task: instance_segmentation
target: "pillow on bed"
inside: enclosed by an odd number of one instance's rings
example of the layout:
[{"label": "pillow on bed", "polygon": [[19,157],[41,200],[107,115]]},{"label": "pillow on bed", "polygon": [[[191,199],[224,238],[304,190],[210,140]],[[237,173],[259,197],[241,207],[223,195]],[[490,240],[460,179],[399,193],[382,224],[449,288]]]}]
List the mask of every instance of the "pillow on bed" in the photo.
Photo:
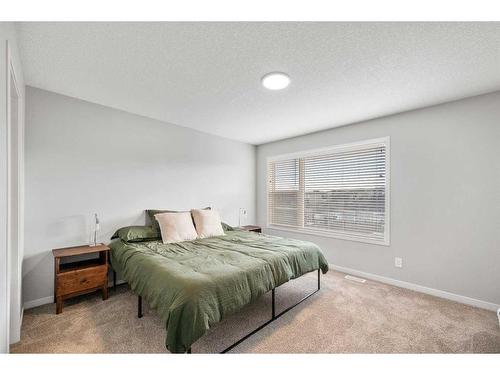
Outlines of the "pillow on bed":
[{"label": "pillow on bed", "polygon": [[205,210],[193,209],[191,212],[199,238],[204,238],[216,236],[220,236],[225,234],[222,226],[220,216],[218,212],[214,210]]},{"label": "pillow on bed", "polygon": [[197,238],[197,233],[193,224],[193,220],[190,212],[167,212],[154,215],[158,223],[161,233],[162,240],[164,244],[193,240]]},{"label": "pillow on bed", "polygon": [[224,232],[229,231],[234,231],[234,228],[226,223],[222,222],[221,223],[222,227],[224,231]]},{"label": "pillow on bed", "polygon": [[[189,211],[181,211],[169,210],[151,209],[147,209],[146,212],[148,219],[149,217],[150,224],[155,232],[156,232],[158,237],[161,237],[161,234],[159,225],[155,217],[156,214],[165,213],[191,212]],[[209,210],[212,208],[210,207],[206,207],[202,209],[205,210]]]},{"label": "pillow on bed", "polygon": [[153,230],[152,226],[127,226],[129,227],[124,227],[117,230],[113,235],[111,239],[119,238],[127,242],[134,242],[149,241],[158,240],[160,237],[157,232]]}]

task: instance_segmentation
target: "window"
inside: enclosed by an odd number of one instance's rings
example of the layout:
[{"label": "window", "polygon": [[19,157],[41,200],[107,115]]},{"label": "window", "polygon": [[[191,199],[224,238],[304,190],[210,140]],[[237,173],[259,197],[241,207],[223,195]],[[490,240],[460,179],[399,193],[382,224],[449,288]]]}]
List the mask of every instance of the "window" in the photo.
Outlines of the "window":
[{"label": "window", "polygon": [[268,226],[359,241],[389,245],[389,137],[369,141],[294,154],[284,155],[268,159]]}]

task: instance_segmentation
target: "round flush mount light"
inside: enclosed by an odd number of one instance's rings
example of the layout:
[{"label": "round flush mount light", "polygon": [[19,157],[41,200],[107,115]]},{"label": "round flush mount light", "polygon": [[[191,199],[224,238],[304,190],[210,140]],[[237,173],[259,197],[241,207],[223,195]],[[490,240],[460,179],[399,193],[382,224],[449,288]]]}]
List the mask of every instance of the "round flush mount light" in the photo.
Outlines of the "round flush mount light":
[{"label": "round flush mount light", "polygon": [[281,90],[287,87],[290,83],[290,78],[287,74],[280,72],[273,72],[267,74],[263,76],[261,82],[264,87],[270,90]]}]

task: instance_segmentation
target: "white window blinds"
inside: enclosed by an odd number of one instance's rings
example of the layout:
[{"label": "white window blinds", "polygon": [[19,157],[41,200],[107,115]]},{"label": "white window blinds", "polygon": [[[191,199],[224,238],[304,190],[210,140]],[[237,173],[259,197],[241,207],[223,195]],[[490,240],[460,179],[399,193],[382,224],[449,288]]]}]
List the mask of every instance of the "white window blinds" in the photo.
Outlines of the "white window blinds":
[{"label": "white window blinds", "polygon": [[344,238],[384,244],[388,244],[388,197],[389,166],[388,161],[388,139],[366,141],[366,142],[268,159],[268,225]]}]

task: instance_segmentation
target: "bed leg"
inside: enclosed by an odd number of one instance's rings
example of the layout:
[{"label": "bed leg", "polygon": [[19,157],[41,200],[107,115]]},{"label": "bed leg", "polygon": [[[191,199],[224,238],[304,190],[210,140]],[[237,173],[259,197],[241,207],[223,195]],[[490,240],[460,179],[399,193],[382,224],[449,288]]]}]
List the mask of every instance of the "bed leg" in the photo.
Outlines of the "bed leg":
[{"label": "bed leg", "polygon": [[273,321],[276,317],[275,310],[275,288],[273,288],[272,291],[272,319]]},{"label": "bed leg", "polygon": [[113,290],[116,291],[116,271],[113,270]]},{"label": "bed leg", "polygon": [[191,347],[187,349],[186,354],[192,354]]},{"label": "bed leg", "polygon": [[142,297],[140,296],[138,296],[138,318],[142,318],[143,317],[142,308]]},{"label": "bed leg", "polygon": [[[272,289],[272,318],[267,321],[239,340],[223,350],[219,353],[223,354],[228,352],[251,336],[265,327],[269,324],[277,319],[301,303],[315,294],[320,290],[320,276],[321,272],[318,268],[318,285],[317,283],[318,288],[305,296],[299,301],[290,306],[277,314],[275,308],[275,288]],[[312,269],[311,273],[315,271]]]}]

